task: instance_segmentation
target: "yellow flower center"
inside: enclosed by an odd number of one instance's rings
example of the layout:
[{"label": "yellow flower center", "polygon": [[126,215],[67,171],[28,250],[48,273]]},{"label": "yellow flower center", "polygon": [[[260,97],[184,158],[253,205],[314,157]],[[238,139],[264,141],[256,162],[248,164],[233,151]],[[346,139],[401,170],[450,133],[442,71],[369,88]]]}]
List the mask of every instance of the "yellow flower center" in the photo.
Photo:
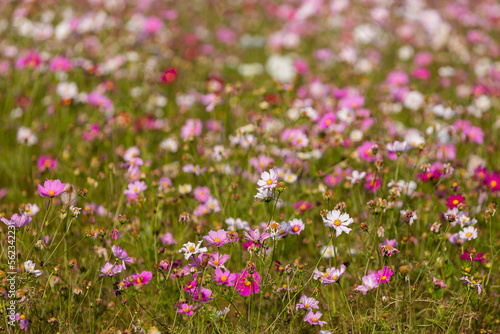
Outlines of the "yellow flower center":
[{"label": "yellow flower center", "polygon": [[49,193],[50,196],[52,196],[56,193],[52,190],[50,190]]},{"label": "yellow flower center", "polygon": [[337,280],[338,276],[339,275],[334,275],[336,276],[332,277],[333,280]]},{"label": "yellow flower center", "polygon": [[311,306],[308,304],[303,305],[306,307],[304,308],[309,308]]},{"label": "yellow flower center", "polygon": [[224,274],[222,277],[221,275],[221,281],[224,282],[228,279],[227,278]]},{"label": "yellow flower center", "polygon": [[299,229],[299,227],[297,226],[295,226],[291,229],[295,232],[297,232]]},{"label": "yellow flower center", "polygon": [[326,122],[326,125],[330,125],[332,122],[329,118]]},{"label": "yellow flower center", "polygon": [[334,222],[335,227],[336,226],[340,226],[341,225],[341,221],[338,219],[337,218]]},{"label": "yellow flower center", "polygon": [[454,204],[452,205],[458,205],[459,201],[456,199],[455,200],[454,199],[452,203]]},{"label": "yellow flower center", "polygon": [[287,284],[283,284],[282,288],[283,286],[283,288],[287,288]]},{"label": "yellow flower center", "polygon": [[496,187],[498,183],[496,182],[498,181],[492,180],[490,183],[491,187]]},{"label": "yellow flower center", "polygon": [[327,271],[326,273],[325,271],[323,274],[324,277],[327,277],[328,275]]},{"label": "yellow flower center", "polygon": [[266,185],[270,185],[274,182],[273,181],[272,179],[268,179],[266,183],[268,184]]},{"label": "yellow flower center", "polygon": [[142,277],[138,277],[137,280],[138,283],[142,283],[143,282],[143,278]]},{"label": "yellow flower center", "polygon": [[381,277],[381,280],[386,280],[387,278],[385,275]]},{"label": "yellow flower center", "polygon": [[300,207],[300,209],[304,211],[305,209],[306,211],[306,207],[305,204],[302,204]]},{"label": "yellow flower center", "polygon": [[252,283],[248,281],[244,284],[247,286],[250,286],[251,284]]},{"label": "yellow flower center", "polygon": [[134,188],[133,190],[134,192],[138,192],[138,188]]},{"label": "yellow flower center", "polygon": [[112,270],[110,268],[108,271],[108,274],[111,274]]},{"label": "yellow flower center", "polygon": [[317,322],[317,318],[312,318],[313,323],[314,322]]},{"label": "yellow flower center", "polygon": [[24,314],[22,315],[20,315],[20,319],[23,320],[27,319],[26,318]]},{"label": "yellow flower center", "polygon": [[190,308],[185,308],[182,310],[186,313],[188,313],[190,310]]},{"label": "yellow flower center", "polygon": [[220,241],[220,238],[217,237],[213,240],[217,243],[221,242]]},{"label": "yellow flower center", "polygon": [[189,252],[194,252],[195,251],[195,247],[191,246],[189,248]]},{"label": "yellow flower center", "polygon": [[471,237],[472,235],[472,233],[468,232],[467,234],[466,232],[466,237]]}]

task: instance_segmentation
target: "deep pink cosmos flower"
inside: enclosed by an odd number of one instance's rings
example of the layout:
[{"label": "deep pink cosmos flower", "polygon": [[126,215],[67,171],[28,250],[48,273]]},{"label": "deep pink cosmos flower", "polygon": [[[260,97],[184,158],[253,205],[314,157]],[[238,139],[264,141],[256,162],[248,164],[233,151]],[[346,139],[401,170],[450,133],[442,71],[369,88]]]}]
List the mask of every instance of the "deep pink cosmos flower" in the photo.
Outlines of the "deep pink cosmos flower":
[{"label": "deep pink cosmos flower", "polygon": [[306,211],[310,210],[313,206],[310,202],[306,201],[301,201],[297,202],[293,205],[294,207],[299,213],[300,214],[304,213]]},{"label": "deep pink cosmos flower", "polygon": [[72,69],[72,65],[71,61],[66,58],[59,56],[57,56],[51,60],[49,67],[51,71],[61,71],[66,72]]},{"label": "deep pink cosmos flower", "polygon": [[391,269],[390,271],[390,267],[384,266],[382,270],[380,270],[375,274],[376,276],[377,282],[382,283],[388,282],[393,274],[394,273]]},{"label": "deep pink cosmos flower", "polygon": [[492,174],[487,176],[485,182],[486,185],[492,192],[500,190],[500,177],[497,171],[494,171]]},{"label": "deep pink cosmos flower", "polygon": [[372,148],[377,144],[373,141],[367,141],[357,148],[358,153],[360,157],[361,158],[366,161],[372,162],[376,160],[376,156],[373,153]]},{"label": "deep pink cosmos flower", "polygon": [[226,236],[227,232],[223,229],[219,229],[218,231],[209,231],[208,236],[204,236],[203,239],[206,241],[208,246],[215,246],[219,247],[229,242]]},{"label": "deep pink cosmos flower", "polygon": [[148,283],[152,278],[152,273],[148,271],[144,271],[141,273],[134,273],[132,276],[133,281],[132,284],[148,284]]},{"label": "deep pink cosmos flower", "polygon": [[51,157],[46,155],[43,155],[39,157],[37,161],[37,166],[40,172],[43,172],[48,169],[49,170],[54,170],[57,164],[56,160]]},{"label": "deep pink cosmos flower", "polygon": [[45,181],[43,186],[39,184],[38,187],[38,192],[41,197],[55,197],[59,195],[64,192],[64,191],[66,184],[61,182],[59,179],[55,179],[57,180],[47,180]]},{"label": "deep pink cosmos flower", "polygon": [[451,209],[458,207],[458,206],[460,203],[464,203],[465,199],[465,197],[460,194],[453,194],[451,195],[446,200],[446,205]]},{"label": "deep pink cosmos flower", "polygon": [[166,84],[171,84],[175,82],[177,78],[178,75],[176,69],[174,68],[168,68],[164,73],[161,78],[162,82]]},{"label": "deep pink cosmos flower", "polygon": [[238,276],[236,284],[236,290],[238,290],[242,296],[249,296],[250,294],[254,294],[259,293],[260,280],[260,276],[256,271],[251,274],[244,268]]},{"label": "deep pink cosmos flower", "polygon": [[460,255],[460,259],[471,261],[475,261],[484,262],[486,261],[484,257],[483,258],[483,253],[478,253],[474,256],[476,257],[472,257],[472,254],[467,251],[464,251],[464,253]]},{"label": "deep pink cosmos flower", "polygon": [[193,314],[193,306],[190,305],[186,303],[182,303],[177,306],[177,313],[183,313],[189,316],[192,316]]}]

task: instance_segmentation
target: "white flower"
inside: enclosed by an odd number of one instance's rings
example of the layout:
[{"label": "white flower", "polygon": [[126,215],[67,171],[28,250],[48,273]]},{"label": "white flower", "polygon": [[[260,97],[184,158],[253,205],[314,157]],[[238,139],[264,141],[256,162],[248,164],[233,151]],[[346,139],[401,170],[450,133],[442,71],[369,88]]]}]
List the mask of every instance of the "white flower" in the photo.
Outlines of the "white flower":
[{"label": "white flower", "polygon": [[68,100],[73,99],[78,95],[78,88],[75,82],[62,82],[57,85],[56,91],[59,96],[64,100]]},{"label": "white flower", "polygon": [[423,96],[420,92],[416,91],[410,91],[405,95],[404,100],[404,106],[409,109],[414,111],[419,109],[422,105],[424,101],[424,97]]},{"label": "white flower", "polygon": [[257,188],[258,193],[254,196],[254,199],[257,200],[257,199],[261,201],[270,201],[274,198],[273,191],[273,190],[269,188],[265,188],[261,187],[262,188]]},{"label": "white flower", "polygon": [[338,210],[328,211],[326,218],[323,219],[325,226],[334,228],[336,231],[336,237],[340,236],[343,232],[347,234],[353,229],[346,227],[352,223],[353,223],[353,219],[346,213],[342,213]]},{"label": "white flower", "polygon": [[350,137],[351,141],[356,142],[360,142],[363,137],[363,132],[359,130],[353,130],[352,132],[351,130]]},{"label": "white flower", "polygon": [[469,226],[465,228],[461,231],[459,233],[460,240],[461,239],[469,240],[476,239],[478,235],[477,230],[473,226]]},{"label": "white flower", "polygon": [[178,143],[175,139],[171,138],[166,138],[168,139],[164,139],[161,143],[160,141],[160,148],[169,152],[173,153],[177,152],[178,148]]},{"label": "white flower", "polygon": [[323,258],[330,258],[334,257],[337,253],[337,249],[332,245],[327,246],[323,246],[320,251],[323,256]]},{"label": "white flower", "polygon": [[184,253],[185,259],[187,260],[193,255],[195,255],[201,253],[205,253],[209,250],[205,247],[200,247],[200,246],[203,241],[204,240],[200,240],[197,245],[193,242],[189,242],[183,245],[183,246],[180,250],[179,248],[179,253],[185,252]]},{"label": "white flower", "polygon": [[24,262],[24,268],[28,273],[32,274],[36,277],[40,276],[42,273],[42,271],[40,270],[36,270],[35,267],[35,263],[30,260]]},{"label": "white flower", "polygon": [[351,181],[352,184],[354,184],[361,180],[366,176],[366,172],[360,172],[356,170],[353,170],[351,176],[347,176],[346,178]]},{"label": "white flower", "polygon": [[288,183],[294,183],[297,179],[297,175],[290,172],[289,172],[287,173],[286,173],[284,177],[284,181]]},{"label": "white flower", "polygon": [[337,114],[339,120],[349,124],[352,123],[355,119],[355,114],[353,110],[346,108],[342,108]]},{"label": "white flower", "polygon": [[81,208],[76,207],[74,206],[70,206],[70,211],[73,216],[76,217],[80,214]]},{"label": "white flower", "polygon": [[239,218],[234,219],[234,218],[231,217],[227,219],[226,218],[225,222],[228,226],[228,230],[231,231],[235,231],[236,229],[240,229],[249,230],[250,228],[249,224],[247,221],[243,221]]},{"label": "white flower", "polygon": [[192,186],[189,184],[185,184],[183,185],[179,185],[178,190],[180,194],[187,194],[191,192],[192,190]]},{"label": "white flower", "polygon": [[387,151],[395,153],[402,153],[406,152],[412,148],[412,147],[408,142],[404,141],[400,142],[399,141],[395,141],[391,143],[388,143],[386,146]]},{"label": "white flower", "polygon": [[17,140],[19,143],[26,144],[29,146],[31,146],[37,143],[38,139],[37,137],[30,128],[25,127],[21,126],[18,130],[17,135]]},{"label": "white flower", "polygon": [[257,183],[259,187],[262,187],[267,189],[271,189],[276,187],[278,183],[278,174],[275,169],[271,169],[269,172],[265,171],[261,174],[261,178]]},{"label": "white flower", "polygon": [[266,70],[272,78],[283,83],[290,83],[294,80],[296,75],[296,71],[293,63],[293,59],[290,57],[278,55],[273,55],[269,57],[266,63]]},{"label": "white flower", "polygon": [[25,207],[25,212],[24,214],[31,217],[33,216],[41,210],[37,204],[27,204]]}]

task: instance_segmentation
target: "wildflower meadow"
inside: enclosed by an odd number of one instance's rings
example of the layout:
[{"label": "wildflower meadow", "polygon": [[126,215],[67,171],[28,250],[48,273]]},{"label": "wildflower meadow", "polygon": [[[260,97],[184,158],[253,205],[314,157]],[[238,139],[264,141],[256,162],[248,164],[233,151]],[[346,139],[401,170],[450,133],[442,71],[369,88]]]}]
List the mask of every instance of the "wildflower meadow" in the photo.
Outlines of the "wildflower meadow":
[{"label": "wildflower meadow", "polygon": [[326,334],[343,333],[500,333],[500,222],[496,204],[500,196],[500,2],[493,0],[91,0],[73,1],[0,0],[0,333],[317,333]]}]

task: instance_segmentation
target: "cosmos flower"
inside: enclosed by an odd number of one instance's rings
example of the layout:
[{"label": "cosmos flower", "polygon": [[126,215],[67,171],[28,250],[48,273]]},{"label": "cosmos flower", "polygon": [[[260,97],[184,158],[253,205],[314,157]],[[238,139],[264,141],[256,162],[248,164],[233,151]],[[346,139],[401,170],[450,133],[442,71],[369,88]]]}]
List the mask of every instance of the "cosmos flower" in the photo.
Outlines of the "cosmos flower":
[{"label": "cosmos flower", "polygon": [[178,313],[182,313],[188,315],[188,316],[192,316],[193,314],[193,306],[190,305],[186,303],[180,303],[182,304],[178,304],[176,312]]},{"label": "cosmos flower", "polygon": [[458,207],[458,206],[460,203],[464,203],[465,199],[465,197],[460,194],[453,194],[449,196],[451,197],[446,198],[446,205],[451,209]]},{"label": "cosmos flower", "polygon": [[261,174],[260,179],[257,183],[259,187],[261,187],[265,189],[272,189],[276,187],[278,183],[278,174],[275,169],[272,169],[268,171],[265,171]]},{"label": "cosmos flower", "polygon": [[481,284],[481,281],[476,281],[472,276],[470,280],[467,276],[464,276],[459,279],[465,282],[463,283],[465,284],[469,284],[478,288],[478,295],[480,295],[482,291],[483,287]]},{"label": "cosmos flower", "polygon": [[111,247],[113,254],[120,260],[122,260],[123,267],[125,268],[125,263],[134,263],[133,259],[129,256],[128,255],[127,251],[122,249],[121,247],[114,245]]},{"label": "cosmos flower", "polygon": [[147,187],[144,181],[136,181],[128,184],[128,188],[124,191],[124,193],[129,199],[133,199],[137,198],[138,194],[147,189]]},{"label": "cosmos flower", "polygon": [[385,266],[375,274],[376,276],[377,282],[382,283],[388,282],[393,274],[394,273],[389,267]]},{"label": "cosmos flower", "polygon": [[365,296],[367,292],[368,291],[378,287],[379,283],[379,280],[376,273],[369,273],[371,274],[362,277],[362,281],[363,283],[362,285],[358,285],[355,289],[357,291],[361,291]]},{"label": "cosmos flower", "polygon": [[209,231],[208,236],[203,236],[203,239],[207,242],[207,246],[215,246],[219,247],[227,243],[228,243],[228,241],[226,236],[226,232],[224,229],[220,229],[217,231]]},{"label": "cosmos flower", "polygon": [[13,226],[16,228],[20,228],[29,224],[32,220],[32,218],[28,216],[24,215],[20,215],[16,213],[11,216],[10,220],[9,220],[5,218],[1,218],[1,221],[7,225],[8,226]]},{"label": "cosmos flower", "polygon": [[348,227],[352,222],[353,224],[353,219],[346,213],[342,213],[338,210],[332,210],[327,213],[326,217],[327,218],[323,217],[323,221],[325,226],[333,228],[336,230],[336,237],[340,236],[343,232],[347,234],[353,229]]},{"label": "cosmos flower", "polygon": [[296,310],[303,309],[310,311],[313,309],[319,309],[319,301],[318,301],[312,297],[308,297],[304,295],[302,295],[300,299],[300,303],[297,303],[296,306]]},{"label": "cosmos flower", "polygon": [[232,273],[228,270],[223,270],[220,268],[216,268],[215,271],[215,281],[219,282],[220,286],[221,285],[233,286],[238,278],[238,274],[234,273]]},{"label": "cosmos flower", "polygon": [[152,273],[148,271],[144,271],[140,273],[134,273],[132,276],[133,281],[132,284],[148,284],[148,283],[152,278]]},{"label": "cosmos flower", "polygon": [[111,263],[107,262],[101,269],[101,273],[99,276],[99,277],[108,276],[113,276],[123,271],[125,268],[123,265],[119,264],[120,265],[115,265]]},{"label": "cosmos flower", "polygon": [[179,251],[180,253],[184,252],[185,259],[187,260],[193,255],[195,255],[201,253],[205,253],[209,250],[205,247],[200,247],[200,246],[203,241],[199,241],[197,245],[192,242],[189,242],[183,245],[183,246]]},{"label": "cosmos flower", "polygon": [[302,231],[305,229],[305,224],[301,221],[303,220],[295,218],[288,222],[289,226],[289,228],[288,230],[290,234],[294,234],[298,235]]},{"label": "cosmos flower", "polygon": [[391,240],[387,239],[385,241],[379,244],[380,249],[383,255],[389,257],[390,257],[395,253],[397,254],[401,252],[394,247],[397,246],[396,238]]},{"label": "cosmos flower", "polygon": [[459,233],[460,238],[465,240],[469,240],[476,239],[478,235],[477,228],[476,230],[473,226],[470,226],[466,227],[461,231]]},{"label": "cosmos flower", "polygon": [[29,260],[25,262],[24,263],[24,267],[25,271],[29,273],[34,275],[36,277],[40,276],[42,273],[42,271],[40,270],[36,270],[35,268],[35,264],[33,261]]},{"label": "cosmos flower", "polygon": [[322,326],[327,323],[325,321],[321,321],[319,320],[322,315],[322,313],[318,311],[319,312],[314,313],[311,311],[305,316],[304,321],[309,323],[312,325],[320,325],[322,328]]},{"label": "cosmos flower", "polygon": [[244,268],[238,276],[236,284],[236,290],[239,291],[242,296],[246,297],[250,295],[250,294],[254,294],[259,293],[260,279],[260,275],[256,272],[250,273]]},{"label": "cosmos flower", "polygon": [[59,195],[64,192],[66,184],[61,182],[59,179],[55,179],[57,180],[47,180],[45,181],[43,186],[39,184],[38,187],[38,192],[41,197],[55,197]]}]

